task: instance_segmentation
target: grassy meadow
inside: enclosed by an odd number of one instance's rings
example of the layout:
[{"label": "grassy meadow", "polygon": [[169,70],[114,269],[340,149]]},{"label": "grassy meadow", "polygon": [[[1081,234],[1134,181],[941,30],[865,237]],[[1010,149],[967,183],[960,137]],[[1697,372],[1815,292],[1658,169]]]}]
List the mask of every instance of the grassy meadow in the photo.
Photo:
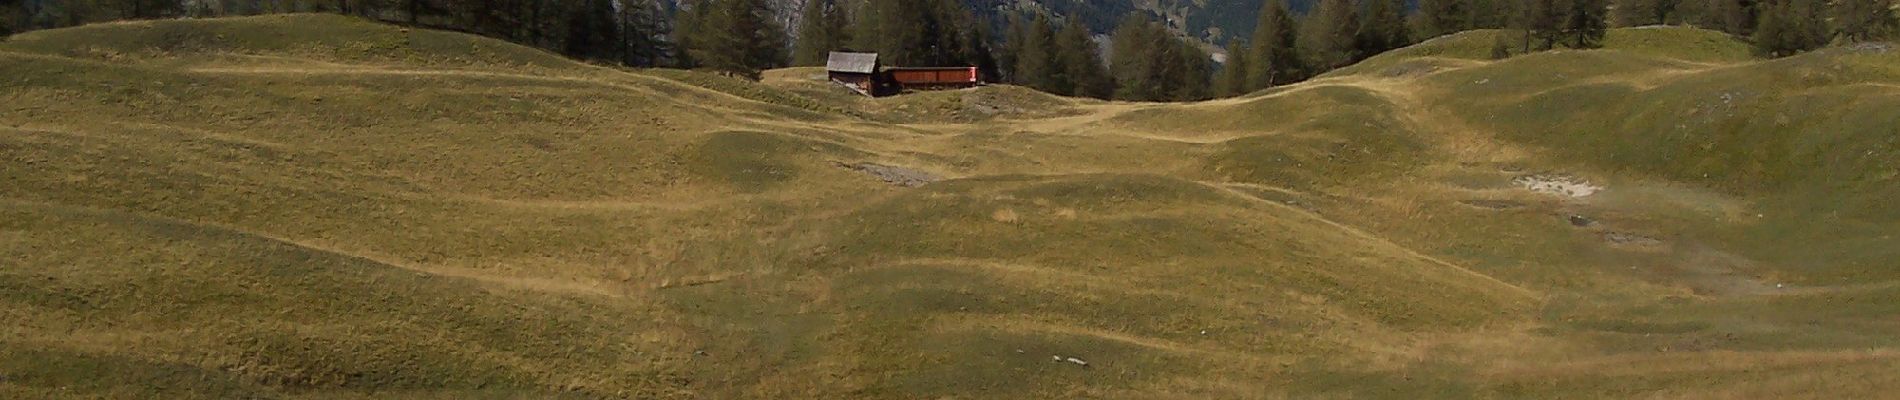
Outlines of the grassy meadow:
[{"label": "grassy meadow", "polygon": [[[1878,398],[1900,389],[1900,205],[1900,65],[1900,52],[1877,46],[1832,49],[1773,61],[1751,58],[1744,42],[1687,27],[1614,30],[1605,49],[1488,58],[1496,31],[1465,32],[1389,53],[1305,83],[1207,103],[1159,104],[1067,99],[1007,85],[869,99],[825,83],[813,67],[768,71],[761,83],[690,71],[625,69],[585,64],[494,40],[323,15],[111,23],[19,34],[0,43],[0,321],[0,398],[775,398],[968,399],[1007,398]],[[1525,178],[1583,180],[1604,190],[1583,198],[1526,190]],[[870,163],[941,178],[915,188],[890,184],[861,167]]]}]

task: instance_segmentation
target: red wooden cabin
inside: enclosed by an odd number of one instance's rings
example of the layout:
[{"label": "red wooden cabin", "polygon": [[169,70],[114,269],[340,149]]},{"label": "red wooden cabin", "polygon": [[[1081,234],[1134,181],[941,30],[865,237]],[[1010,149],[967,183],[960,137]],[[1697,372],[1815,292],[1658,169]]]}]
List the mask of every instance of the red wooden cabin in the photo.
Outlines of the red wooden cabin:
[{"label": "red wooden cabin", "polygon": [[894,67],[885,69],[892,81],[904,88],[913,90],[965,88],[978,86],[981,82],[981,77],[976,67]]}]

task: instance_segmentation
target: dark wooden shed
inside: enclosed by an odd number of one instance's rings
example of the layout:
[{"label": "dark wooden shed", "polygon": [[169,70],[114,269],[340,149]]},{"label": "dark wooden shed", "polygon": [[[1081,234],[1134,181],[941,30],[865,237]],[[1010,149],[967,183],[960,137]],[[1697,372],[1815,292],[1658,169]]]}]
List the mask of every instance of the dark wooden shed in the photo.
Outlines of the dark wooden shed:
[{"label": "dark wooden shed", "polygon": [[828,57],[826,68],[829,80],[868,96],[876,96],[883,81],[880,75],[880,66],[877,53],[831,52]]}]

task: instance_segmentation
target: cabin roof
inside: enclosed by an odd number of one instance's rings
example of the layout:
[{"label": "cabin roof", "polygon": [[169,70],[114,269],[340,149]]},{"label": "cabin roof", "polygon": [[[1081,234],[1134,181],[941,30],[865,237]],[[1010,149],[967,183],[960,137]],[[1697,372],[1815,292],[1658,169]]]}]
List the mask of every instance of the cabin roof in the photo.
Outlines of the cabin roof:
[{"label": "cabin roof", "polygon": [[878,64],[878,57],[877,53],[831,52],[828,57],[827,64],[827,71],[838,72],[871,74],[877,72]]}]

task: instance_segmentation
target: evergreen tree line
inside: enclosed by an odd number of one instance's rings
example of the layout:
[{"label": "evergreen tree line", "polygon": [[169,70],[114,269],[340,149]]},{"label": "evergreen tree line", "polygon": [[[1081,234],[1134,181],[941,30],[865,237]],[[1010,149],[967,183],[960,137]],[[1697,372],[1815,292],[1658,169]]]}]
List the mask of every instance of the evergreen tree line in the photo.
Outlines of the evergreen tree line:
[{"label": "evergreen tree line", "polygon": [[1821,48],[1831,44],[1889,40],[1900,38],[1900,17],[1894,0],[1616,0],[1614,20],[1619,26],[1634,26],[1680,24],[1719,30],[1752,40],[1757,52],[1764,56],[1781,57]]},{"label": "evergreen tree line", "polygon": [[988,77],[1000,74],[998,63],[993,57],[991,32],[957,0],[803,0],[795,41],[791,41],[772,18],[769,4],[761,0],[698,0],[683,3],[686,9],[679,17],[678,46],[685,49],[679,66],[715,70],[756,77],[760,70],[790,65],[823,66],[830,51],[848,50],[879,53],[883,64],[897,66],[977,66]]},{"label": "evergreen tree line", "polygon": [[1321,0],[1305,16],[1294,13],[1286,0],[1266,0],[1252,36],[1228,42],[1224,62],[1216,66],[1207,50],[1143,13],[1130,13],[1104,43],[1076,17],[1056,18],[1041,12],[1010,15],[1000,35],[959,0],[801,0],[796,35],[788,35],[767,0],[681,0],[671,8],[656,0],[0,0],[0,34],[112,20],[302,12],[333,12],[422,27],[462,31],[503,39],[584,59],[636,66],[667,66],[713,70],[756,78],[760,70],[791,65],[822,66],[829,51],[851,49],[880,53],[886,65],[932,66],[975,65],[989,78],[1064,95],[1151,101],[1191,100],[1236,95],[1303,80],[1416,41],[1471,29],[1506,29],[1492,49],[1496,57],[1560,47],[1599,47],[1610,25],[1684,24],[1719,30],[1751,39],[1762,55],[1785,56],[1833,44],[1894,39],[1900,32],[1894,0],[1417,0],[1416,10],[1408,15],[1405,0]]},{"label": "evergreen tree line", "polygon": [[1417,13],[1410,18],[1411,31],[1420,38],[1429,38],[1471,29],[1506,28],[1522,34],[1511,40],[1501,38],[1493,53],[1500,57],[1515,53],[1560,47],[1598,47],[1608,26],[1686,25],[1721,31],[1750,40],[1761,55],[1779,57],[1820,48],[1832,44],[1900,39],[1900,17],[1893,0],[1419,0]]},{"label": "evergreen tree line", "polygon": [[[1337,68],[1345,66],[1386,51],[1412,44],[1418,35],[1413,28],[1420,15],[1413,15],[1414,23],[1408,24],[1404,0],[1322,0],[1306,16],[1295,16],[1286,0],[1267,0],[1258,15],[1257,27],[1248,41],[1228,44],[1227,61],[1215,80],[1214,89],[1219,96],[1234,96],[1274,86],[1297,82]],[[1470,21],[1473,15],[1462,8],[1454,26],[1445,21],[1435,21],[1436,26],[1452,26],[1444,29],[1467,29],[1464,21]],[[1431,0],[1424,0],[1420,7],[1431,6]]]},{"label": "evergreen tree line", "polygon": [[1781,57],[1817,49],[1835,43],[1854,43],[1900,39],[1900,16],[1896,16],[1894,0],[1763,0],[1754,4],[1758,17],[1751,33],[1756,51],[1764,56]]},{"label": "evergreen tree line", "polygon": [[115,20],[231,16],[302,12],[338,13],[427,28],[467,32],[546,49],[577,58],[639,66],[653,66],[670,64],[673,50],[668,41],[669,21],[657,1],[645,0],[0,0],[0,17],[10,17],[0,24],[0,32],[11,33]]}]

